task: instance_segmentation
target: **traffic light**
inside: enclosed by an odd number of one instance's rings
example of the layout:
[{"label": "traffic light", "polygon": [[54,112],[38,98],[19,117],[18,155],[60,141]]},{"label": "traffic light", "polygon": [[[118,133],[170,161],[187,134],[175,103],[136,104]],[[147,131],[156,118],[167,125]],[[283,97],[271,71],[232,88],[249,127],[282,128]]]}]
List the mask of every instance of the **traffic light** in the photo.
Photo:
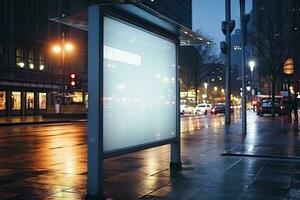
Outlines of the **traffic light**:
[{"label": "traffic light", "polygon": [[78,75],[74,73],[71,73],[69,77],[69,82],[68,86],[69,84],[69,89],[81,89],[81,83],[78,78]]},{"label": "traffic light", "polygon": [[69,84],[70,88],[72,89],[76,88],[76,85],[78,81],[77,79],[77,75],[75,73],[71,73],[70,75],[70,79]]}]

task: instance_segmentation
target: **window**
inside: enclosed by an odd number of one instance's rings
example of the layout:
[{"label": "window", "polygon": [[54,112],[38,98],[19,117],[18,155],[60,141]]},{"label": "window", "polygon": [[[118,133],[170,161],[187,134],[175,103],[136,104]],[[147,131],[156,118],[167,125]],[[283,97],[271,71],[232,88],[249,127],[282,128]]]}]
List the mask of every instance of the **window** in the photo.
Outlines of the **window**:
[{"label": "window", "polygon": [[88,94],[85,94],[85,103],[87,109],[88,107]]},{"label": "window", "polygon": [[39,109],[42,110],[46,109],[47,101],[46,99],[47,95],[46,93],[39,93]]},{"label": "window", "polygon": [[17,47],[16,50],[16,65],[22,68],[24,68],[25,65],[24,62],[23,48],[21,47]]},{"label": "window", "polygon": [[84,102],[83,101],[83,92],[73,92],[73,102],[78,103]]},{"label": "window", "polygon": [[45,58],[43,53],[40,53],[39,56],[39,70],[44,70],[45,66]]},{"label": "window", "polygon": [[6,108],[6,92],[4,91],[0,91],[0,110],[5,110]]},{"label": "window", "polygon": [[34,92],[26,92],[26,108],[27,110],[31,110],[34,109]]},{"label": "window", "polygon": [[29,50],[28,60],[29,64],[29,68],[32,69],[34,69],[34,54],[33,50]]},{"label": "window", "polygon": [[21,108],[21,92],[13,91],[11,97],[11,106],[12,110],[20,110]]},{"label": "window", "polygon": [[4,63],[3,62],[4,57],[3,59],[4,56],[4,51],[3,53],[4,49],[3,51],[3,46],[0,42],[0,64]]}]

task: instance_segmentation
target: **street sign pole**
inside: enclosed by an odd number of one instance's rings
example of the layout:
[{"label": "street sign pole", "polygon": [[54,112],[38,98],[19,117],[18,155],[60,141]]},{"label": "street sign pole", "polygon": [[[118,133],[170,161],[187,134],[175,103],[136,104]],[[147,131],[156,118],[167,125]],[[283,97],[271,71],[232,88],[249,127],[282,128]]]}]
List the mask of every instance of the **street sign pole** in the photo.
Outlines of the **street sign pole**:
[{"label": "street sign pole", "polygon": [[246,30],[245,11],[245,0],[240,0],[240,17],[241,23],[242,41],[242,70],[241,68],[242,76],[242,134],[246,134],[247,132],[247,126],[246,104],[246,95],[247,95],[246,91],[245,72],[245,46],[246,40],[245,42],[246,36]]},{"label": "street sign pole", "polygon": [[226,0],[225,10],[226,20],[226,42],[227,46],[226,59],[226,95],[225,120],[226,124],[230,124],[231,122],[230,104],[231,102],[231,36],[230,23],[229,23],[231,20],[231,0]]},{"label": "street sign pole", "polygon": [[222,31],[226,38],[226,42],[222,41],[220,45],[221,51],[225,54],[226,58],[226,91],[225,116],[225,123],[230,125],[231,121],[230,105],[231,103],[231,34],[235,26],[235,21],[231,19],[231,0],[226,0],[225,5],[225,21],[222,21]]}]

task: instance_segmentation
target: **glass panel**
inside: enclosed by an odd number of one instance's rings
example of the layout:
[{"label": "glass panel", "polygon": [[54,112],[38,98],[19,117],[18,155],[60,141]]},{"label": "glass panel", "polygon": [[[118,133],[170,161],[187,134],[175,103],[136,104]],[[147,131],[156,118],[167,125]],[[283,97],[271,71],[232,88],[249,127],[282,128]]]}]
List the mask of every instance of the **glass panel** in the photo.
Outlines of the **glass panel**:
[{"label": "glass panel", "polygon": [[29,58],[28,56],[29,67],[30,69],[34,69],[34,54],[33,50],[29,50]]},{"label": "glass panel", "polygon": [[175,80],[176,64],[176,45],[168,41],[148,32],[110,18],[105,17],[104,22],[104,105],[104,151],[107,152],[172,138],[176,136],[175,130],[176,126],[176,84]]},{"label": "glass panel", "polygon": [[47,97],[46,93],[39,93],[39,109],[42,109],[40,110],[45,109],[46,109],[46,104],[47,106],[46,102],[47,104],[46,98],[47,100],[46,96]]},{"label": "glass panel", "polygon": [[85,103],[87,109],[88,107],[88,94],[85,94]]},{"label": "glass panel", "polygon": [[41,52],[39,55],[39,70],[44,70],[45,66],[45,58],[43,54]]},{"label": "glass panel", "polygon": [[74,92],[72,93],[73,97],[73,102],[80,103],[78,102],[83,102],[83,92]]},{"label": "glass panel", "polygon": [[21,92],[14,91],[12,92],[11,101],[12,110],[20,110],[21,108]]},{"label": "glass panel", "polygon": [[26,92],[26,108],[27,110],[34,109],[34,93],[32,92]]},{"label": "glass panel", "polygon": [[16,65],[22,68],[23,68],[25,64],[24,65],[23,52],[23,48],[19,47],[17,47],[16,50]]},{"label": "glass panel", "polygon": [[4,91],[0,91],[0,110],[5,110],[6,108],[6,92]]}]

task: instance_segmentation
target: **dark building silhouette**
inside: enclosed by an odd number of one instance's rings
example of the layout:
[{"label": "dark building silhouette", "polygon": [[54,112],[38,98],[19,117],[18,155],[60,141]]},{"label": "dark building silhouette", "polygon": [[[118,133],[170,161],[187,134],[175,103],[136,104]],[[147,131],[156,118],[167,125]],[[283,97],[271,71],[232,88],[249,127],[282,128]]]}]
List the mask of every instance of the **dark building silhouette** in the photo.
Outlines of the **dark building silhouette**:
[{"label": "dark building silhouette", "polygon": [[[57,112],[55,105],[56,103],[65,104],[62,110],[60,106],[60,112],[67,113],[86,112],[87,92],[87,32],[49,20],[53,18],[66,17],[80,10],[87,8],[89,0],[0,0],[0,116],[15,116],[48,114]],[[142,2],[149,7],[177,22],[191,29],[191,0],[177,0],[171,2],[167,0],[157,1],[145,0]],[[62,37],[67,42],[71,42],[75,49],[69,54],[66,53],[65,66],[64,68],[61,63],[61,54],[55,54],[51,51],[52,45],[62,45]],[[70,75],[74,73],[76,76],[76,88],[70,88]]]}]

